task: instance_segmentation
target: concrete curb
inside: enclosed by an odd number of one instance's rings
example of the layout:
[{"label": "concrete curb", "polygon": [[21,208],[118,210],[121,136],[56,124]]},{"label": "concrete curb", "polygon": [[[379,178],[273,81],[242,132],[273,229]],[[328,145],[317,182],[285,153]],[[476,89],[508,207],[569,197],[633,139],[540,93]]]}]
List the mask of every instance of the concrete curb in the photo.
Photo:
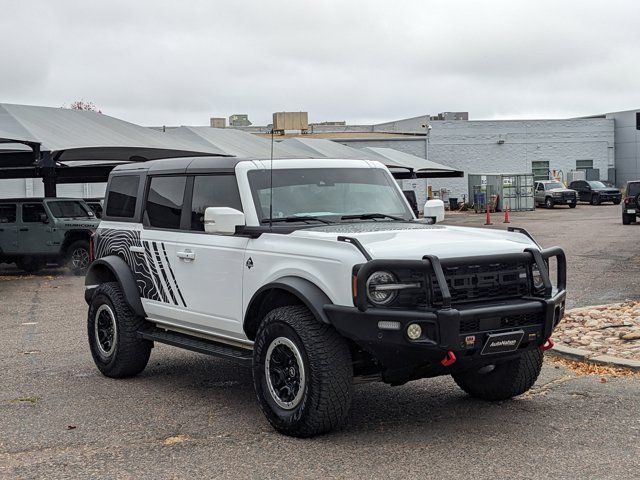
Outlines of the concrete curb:
[{"label": "concrete curb", "polygon": [[548,350],[546,353],[559,357],[577,361],[599,365],[628,369],[634,371],[640,371],[640,361],[627,359],[605,355],[598,355],[590,351],[582,349],[574,348],[556,344],[553,349]]}]

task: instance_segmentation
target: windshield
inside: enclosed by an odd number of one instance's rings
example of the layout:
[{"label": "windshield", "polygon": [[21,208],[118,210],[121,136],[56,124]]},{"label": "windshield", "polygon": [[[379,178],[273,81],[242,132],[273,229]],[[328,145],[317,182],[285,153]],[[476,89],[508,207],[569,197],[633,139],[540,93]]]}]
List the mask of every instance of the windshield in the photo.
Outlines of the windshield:
[{"label": "windshield", "polygon": [[46,202],[52,215],[57,218],[94,218],[93,212],[81,202],[76,200],[58,200]]},{"label": "windshield", "polygon": [[547,190],[560,188],[558,189],[564,189],[565,187],[562,183],[558,182],[552,182],[550,183],[546,183],[545,185],[545,189]]},{"label": "windshield", "polygon": [[361,216],[367,214],[381,214],[375,217],[363,218],[361,220],[393,221],[395,216],[403,220],[411,220],[413,216],[395,184],[394,180],[383,169],[361,168],[303,168],[299,169],[278,169],[273,171],[273,192],[270,193],[271,171],[249,171],[249,181],[258,216],[261,222],[269,219],[271,197],[273,202],[273,219],[306,216],[305,222],[310,222],[309,217],[316,217],[326,221],[357,221],[358,218],[341,218],[345,216]]},{"label": "windshield", "polygon": [[605,184],[599,181],[588,181],[587,183],[589,184],[591,188],[607,188]]}]

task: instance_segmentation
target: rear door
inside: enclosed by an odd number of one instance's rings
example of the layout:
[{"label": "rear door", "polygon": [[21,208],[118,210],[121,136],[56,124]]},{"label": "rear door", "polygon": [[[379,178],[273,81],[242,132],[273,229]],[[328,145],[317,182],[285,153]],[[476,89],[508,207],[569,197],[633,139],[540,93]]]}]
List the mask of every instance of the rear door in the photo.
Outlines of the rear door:
[{"label": "rear door", "polygon": [[17,252],[18,244],[17,203],[0,203],[0,254],[11,254]]},{"label": "rear door", "polygon": [[226,206],[241,209],[235,176],[228,174],[150,177],[145,212],[145,227],[142,233],[143,244],[158,285],[159,298],[145,306],[147,312],[153,319],[241,341],[244,337],[242,326],[242,277],[244,266],[244,254],[249,238],[236,236],[208,234],[204,232],[203,217],[205,208],[211,206]]}]

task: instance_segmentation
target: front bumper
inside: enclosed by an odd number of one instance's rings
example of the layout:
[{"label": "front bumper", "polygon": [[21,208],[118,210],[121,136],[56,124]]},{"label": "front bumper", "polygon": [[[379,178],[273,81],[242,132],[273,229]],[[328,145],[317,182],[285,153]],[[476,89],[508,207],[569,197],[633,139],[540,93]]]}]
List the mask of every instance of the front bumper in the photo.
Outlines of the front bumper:
[{"label": "front bumper", "polygon": [[601,193],[600,195],[599,193],[600,201],[603,202],[620,202],[622,198],[621,194],[610,193],[610,194],[605,193]]},{"label": "front bumper", "polygon": [[[370,354],[387,370],[433,365],[435,374],[442,373],[440,362],[449,351],[453,351],[458,359],[456,369],[472,363],[493,363],[498,358],[510,358],[523,350],[537,348],[544,344],[560,321],[564,313],[566,294],[566,261],[563,251],[557,248],[540,251],[532,249],[523,252],[540,270],[544,285],[544,297],[531,296],[499,300],[489,300],[452,306],[448,288],[439,260],[435,257],[424,257],[422,266],[434,272],[443,293],[443,308],[405,309],[368,307],[363,293],[354,300],[355,306],[326,305],[324,309],[331,322],[342,335],[350,339]],[[517,349],[506,353],[483,355],[482,350],[489,336],[500,333],[523,331],[521,340]],[[371,272],[389,265],[390,261],[372,260],[361,267],[357,273],[358,292],[365,292],[365,282]],[[550,257],[557,257],[557,279],[555,288],[551,284],[547,267]],[[407,327],[414,323],[420,324],[423,334],[418,340],[411,340],[407,335]],[[394,261],[396,265],[405,261]]]},{"label": "front bumper", "polygon": [[569,205],[576,204],[577,202],[577,197],[573,196],[569,196],[555,197],[556,196],[552,197],[552,198],[555,205]]}]

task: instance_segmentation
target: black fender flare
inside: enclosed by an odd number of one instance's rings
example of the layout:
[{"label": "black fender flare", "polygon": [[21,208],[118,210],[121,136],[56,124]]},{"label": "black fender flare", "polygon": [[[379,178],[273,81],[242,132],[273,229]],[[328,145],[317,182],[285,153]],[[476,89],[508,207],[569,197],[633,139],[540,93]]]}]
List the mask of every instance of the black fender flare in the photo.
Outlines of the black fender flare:
[{"label": "black fender flare", "polygon": [[269,291],[278,290],[284,291],[294,296],[307,307],[318,321],[329,324],[332,323],[324,310],[324,306],[333,303],[323,290],[310,281],[300,277],[292,276],[286,276],[264,285],[254,293],[245,310],[243,322],[245,332],[251,339],[254,333],[253,328],[254,318],[252,318],[260,309],[262,301],[266,299]]},{"label": "black fender flare", "polygon": [[62,253],[66,253],[68,247],[75,241],[79,239],[85,239],[90,242],[91,241],[92,231],[88,229],[73,229],[65,231],[63,241],[60,250]]},{"label": "black fender flare", "polygon": [[117,281],[120,285],[123,291],[126,301],[129,306],[137,315],[146,317],[146,312],[144,311],[136,281],[129,265],[120,257],[116,255],[109,255],[98,259],[92,262],[87,272],[85,279],[85,302],[90,303],[93,291],[99,284],[108,281]]}]

